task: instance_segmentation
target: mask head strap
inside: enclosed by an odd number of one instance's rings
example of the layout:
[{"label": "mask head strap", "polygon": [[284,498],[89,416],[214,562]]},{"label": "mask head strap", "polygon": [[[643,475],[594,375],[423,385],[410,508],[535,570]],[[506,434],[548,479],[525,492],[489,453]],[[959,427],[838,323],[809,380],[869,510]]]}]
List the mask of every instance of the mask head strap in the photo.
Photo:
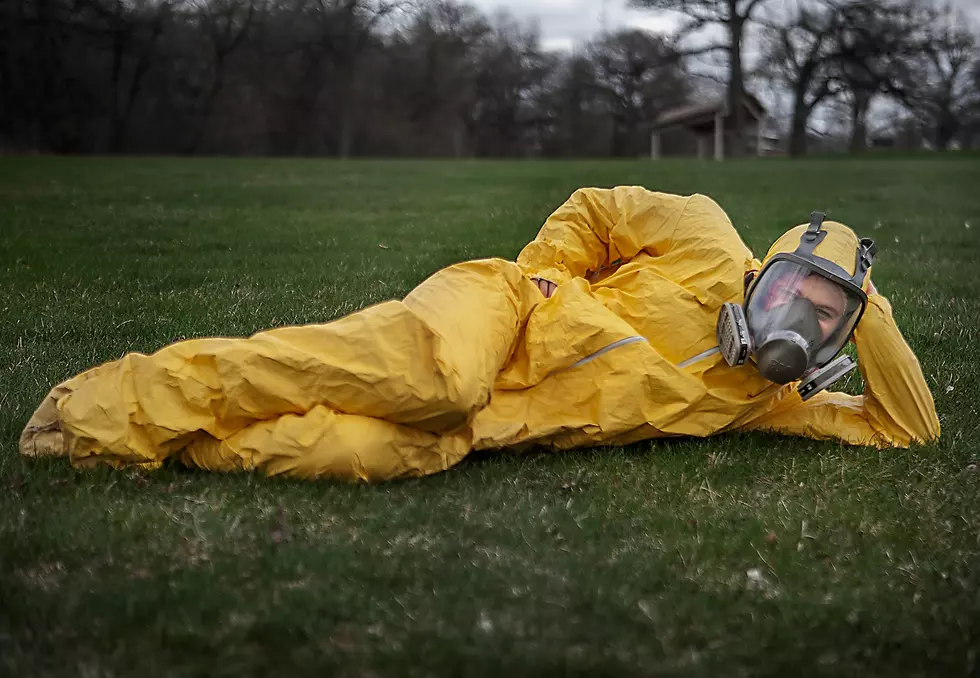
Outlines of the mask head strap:
[{"label": "mask head strap", "polygon": [[861,288],[876,256],[877,247],[873,240],[869,238],[862,238],[858,249],[854,275],[852,281],[857,287]]},{"label": "mask head strap", "polygon": [[811,213],[811,221],[801,238],[800,243],[795,253],[804,256],[812,255],[816,247],[823,241],[827,234],[822,228],[823,222],[826,216],[824,213],[815,211]]}]

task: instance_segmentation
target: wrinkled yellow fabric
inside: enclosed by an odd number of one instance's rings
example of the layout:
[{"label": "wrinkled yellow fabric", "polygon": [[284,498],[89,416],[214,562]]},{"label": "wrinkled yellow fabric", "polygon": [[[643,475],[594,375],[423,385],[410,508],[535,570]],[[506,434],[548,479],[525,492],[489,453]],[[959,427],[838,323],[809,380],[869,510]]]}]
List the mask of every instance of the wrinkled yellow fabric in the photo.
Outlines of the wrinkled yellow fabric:
[{"label": "wrinkled yellow fabric", "polygon": [[[874,294],[854,337],[867,390],[863,397],[824,392],[803,404],[793,385],[779,386],[762,379],[750,364],[731,369],[717,354],[690,360],[715,346],[715,323],[722,303],[743,301],[745,274],[761,268],[719,206],[707,197],[658,194],[637,186],[580,190],[550,216],[539,233],[514,262],[495,259],[461,263],[438,272],[400,301],[385,302],[329,323],[274,329],[246,338],[196,339],[173,344],[149,356],[133,353],[57,385],[44,400],[20,437],[22,454],[69,456],[73,464],[157,467],[168,458],[209,470],[253,469],[266,473],[367,482],[430,474],[452,467],[472,450],[536,444],[558,447],[624,443],[664,436],[705,436],[733,430],[765,430],[879,446],[900,445],[937,438],[940,425],[919,365],[896,327],[887,300]],[[555,294],[546,300],[531,279],[539,277],[559,283]]]}]

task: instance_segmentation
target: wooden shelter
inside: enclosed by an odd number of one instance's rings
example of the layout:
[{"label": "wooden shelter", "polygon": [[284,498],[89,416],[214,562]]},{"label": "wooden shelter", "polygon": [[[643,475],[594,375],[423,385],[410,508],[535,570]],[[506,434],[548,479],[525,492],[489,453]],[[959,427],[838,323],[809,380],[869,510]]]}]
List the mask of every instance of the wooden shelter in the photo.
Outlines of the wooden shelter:
[{"label": "wooden shelter", "polygon": [[[696,138],[697,158],[707,158],[711,154],[717,160],[724,160],[728,140],[734,132],[734,119],[730,113],[726,98],[718,98],[703,102],[684,106],[666,111],[656,118],[651,129],[651,158],[656,159],[661,157],[662,136],[673,131],[683,130]],[[752,143],[758,156],[763,154],[763,135],[767,114],[763,105],[753,95],[747,94],[742,97],[745,125],[743,132],[747,147]]]}]

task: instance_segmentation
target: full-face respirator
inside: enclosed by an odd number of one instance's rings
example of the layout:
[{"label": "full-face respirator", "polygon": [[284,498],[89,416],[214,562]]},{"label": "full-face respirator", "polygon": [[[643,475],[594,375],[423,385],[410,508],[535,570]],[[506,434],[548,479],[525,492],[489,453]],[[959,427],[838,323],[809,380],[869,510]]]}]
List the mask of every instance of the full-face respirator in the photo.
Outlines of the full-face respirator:
[{"label": "full-face respirator", "polygon": [[720,353],[731,367],[752,361],[762,376],[775,383],[786,384],[801,379],[798,390],[805,401],[856,368],[856,362],[848,355],[838,355],[850,338],[866,306],[867,296],[862,289],[876,252],[873,240],[861,239],[855,256],[854,275],[850,274],[838,264],[813,253],[828,235],[823,226],[825,214],[815,212],[795,251],[774,254],[747,288],[744,305],[725,303],[719,315],[716,331]]}]

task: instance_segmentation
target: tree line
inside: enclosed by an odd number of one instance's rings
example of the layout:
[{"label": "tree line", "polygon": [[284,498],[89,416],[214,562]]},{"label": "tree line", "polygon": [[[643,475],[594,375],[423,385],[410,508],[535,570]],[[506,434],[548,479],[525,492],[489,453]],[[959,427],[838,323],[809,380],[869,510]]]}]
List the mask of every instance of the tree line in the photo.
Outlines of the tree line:
[{"label": "tree line", "polygon": [[[980,62],[977,35],[953,8],[922,0],[631,0],[635,6],[676,14],[677,30],[668,36],[633,29],[602,33],[568,53],[543,50],[537,29],[502,12],[489,16],[456,0],[5,0],[0,48],[0,149],[87,153],[194,153],[485,157],[529,156],[637,156],[649,151],[649,132],[659,114],[705,96],[705,83],[719,79],[730,102],[738,101],[746,90],[776,92],[791,102],[785,123],[790,153],[805,153],[813,116],[846,107],[852,149],[865,147],[869,112],[878,98],[897,102],[906,125],[914,126],[933,146],[968,145],[980,134]],[[740,105],[731,124],[743,127]],[[746,46],[753,45],[754,57],[747,66]]]}]

